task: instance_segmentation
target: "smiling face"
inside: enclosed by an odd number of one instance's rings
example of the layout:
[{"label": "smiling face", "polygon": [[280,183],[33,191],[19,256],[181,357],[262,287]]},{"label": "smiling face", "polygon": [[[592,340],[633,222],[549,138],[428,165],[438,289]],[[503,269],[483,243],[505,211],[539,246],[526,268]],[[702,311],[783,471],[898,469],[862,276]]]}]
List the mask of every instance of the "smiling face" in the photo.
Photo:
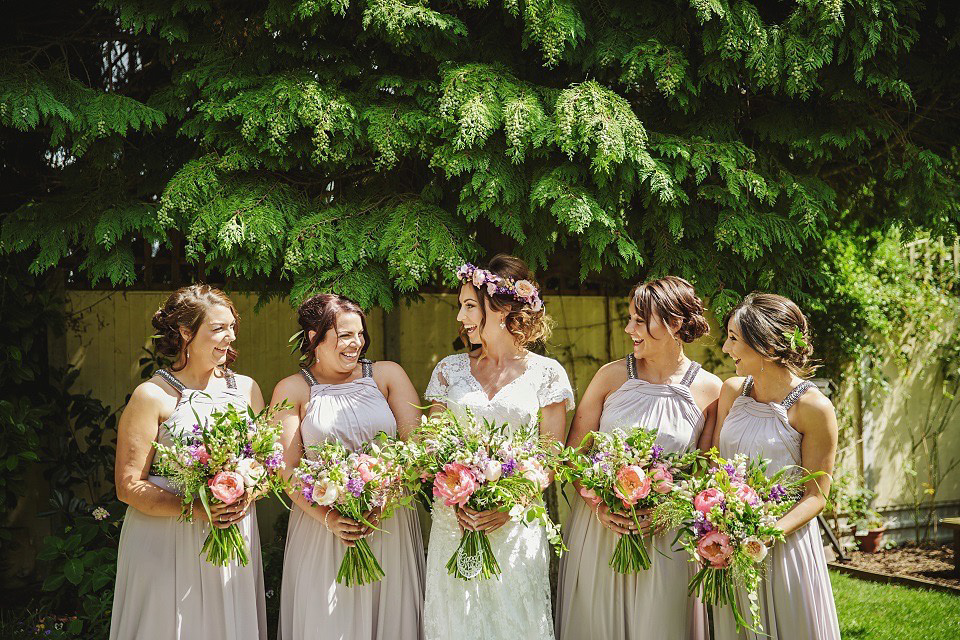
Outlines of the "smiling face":
[{"label": "smiling face", "polygon": [[727,327],[727,336],[721,350],[733,359],[738,377],[750,375],[755,376],[763,370],[767,359],[763,358],[761,354],[747,344],[743,339],[739,325],[735,316],[729,319]]},{"label": "smiling face", "polygon": [[[460,307],[456,320],[462,324],[462,334],[466,335],[471,345],[479,345],[507,337],[512,339],[508,331],[499,326],[506,314],[492,309],[487,299],[480,300],[476,289],[470,284],[465,284],[461,286],[459,297]],[[482,311],[480,304],[485,305]]]},{"label": "smiling face", "polygon": [[189,329],[181,327],[181,334],[186,344],[187,362],[212,367],[226,365],[228,349],[236,338],[236,331],[237,321],[230,308],[222,305],[211,305],[206,311],[203,319],[192,338]]},{"label": "smiling face", "polygon": [[[342,311],[337,314],[335,323],[325,334],[317,346],[314,353],[317,362],[323,369],[345,374],[349,373],[355,369],[364,346],[363,325],[360,315],[351,311]],[[314,332],[310,331],[311,340]]]},{"label": "smiling face", "polygon": [[630,314],[624,330],[631,338],[633,342],[633,354],[636,359],[648,358],[652,355],[661,353],[667,348],[675,344],[675,328],[666,324],[656,313],[652,313],[649,319],[640,316],[634,302],[631,300],[629,307]]}]

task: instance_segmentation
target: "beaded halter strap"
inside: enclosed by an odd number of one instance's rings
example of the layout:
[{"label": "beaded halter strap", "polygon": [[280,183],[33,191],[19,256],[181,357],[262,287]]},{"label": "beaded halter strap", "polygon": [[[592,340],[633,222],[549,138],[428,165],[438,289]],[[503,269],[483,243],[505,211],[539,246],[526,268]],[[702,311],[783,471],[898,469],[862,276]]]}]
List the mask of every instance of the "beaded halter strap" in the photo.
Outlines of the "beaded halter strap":
[{"label": "beaded halter strap", "polygon": [[[680,383],[681,385],[689,387],[690,386],[702,367],[699,363],[691,361],[691,363],[687,369]],[[629,354],[626,359],[628,375],[629,379],[638,379],[638,376],[635,357],[631,354]]]},{"label": "beaded halter strap", "polygon": [[[158,369],[155,373],[174,388],[181,396],[190,389],[170,372],[165,369]],[[231,369],[225,369],[224,376],[228,389],[237,389],[237,386],[234,374]]]},{"label": "beaded halter strap", "polygon": [[[816,386],[814,383],[808,380],[804,380],[789,392],[788,394],[780,404],[785,410],[789,409],[807,390]],[[748,396],[753,387],[754,382],[752,376],[748,376],[744,382],[740,396]]]},{"label": "beaded halter strap", "polygon": [[[373,363],[371,360],[364,358],[359,359],[362,369],[362,377],[367,378],[373,378]],[[311,387],[320,384],[307,368],[301,368],[300,373]]]}]

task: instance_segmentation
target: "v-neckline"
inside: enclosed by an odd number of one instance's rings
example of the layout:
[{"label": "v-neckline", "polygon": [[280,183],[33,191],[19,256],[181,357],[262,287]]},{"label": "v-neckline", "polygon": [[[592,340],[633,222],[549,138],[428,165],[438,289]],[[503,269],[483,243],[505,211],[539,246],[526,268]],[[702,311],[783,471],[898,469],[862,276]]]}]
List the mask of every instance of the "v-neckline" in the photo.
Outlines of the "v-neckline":
[{"label": "v-neckline", "polygon": [[[530,362],[527,361],[522,372],[514,378],[499,388],[492,396],[487,393],[482,384],[476,377],[472,369],[472,359],[469,353],[465,354],[467,361],[467,370],[469,375],[481,392],[486,398],[488,403],[492,403],[501,392],[521,378],[529,371]],[[525,357],[525,360],[529,359],[530,355],[529,351]]]}]

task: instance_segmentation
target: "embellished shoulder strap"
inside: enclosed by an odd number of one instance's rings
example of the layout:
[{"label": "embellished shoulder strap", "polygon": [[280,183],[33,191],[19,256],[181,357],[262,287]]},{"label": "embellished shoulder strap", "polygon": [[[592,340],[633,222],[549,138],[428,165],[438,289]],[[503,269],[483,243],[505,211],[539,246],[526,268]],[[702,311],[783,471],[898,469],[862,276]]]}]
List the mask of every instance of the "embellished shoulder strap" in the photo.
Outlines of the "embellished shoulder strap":
[{"label": "embellished shoulder strap", "polygon": [[230,369],[224,369],[224,376],[228,389],[236,390],[238,388],[234,372]]},{"label": "embellished shoulder strap", "polygon": [[635,358],[633,354],[627,354],[626,361],[628,376],[629,379],[637,379],[638,377]]},{"label": "embellished shoulder strap", "polygon": [[361,358],[360,361],[362,368],[362,377],[366,377],[373,378],[373,362],[370,360],[365,358]]},{"label": "embellished shoulder strap", "polygon": [[816,385],[807,379],[796,386],[784,399],[781,405],[785,410],[789,409],[806,391],[815,386]]},{"label": "embellished shoulder strap", "polygon": [[692,383],[698,374],[701,368],[702,368],[700,364],[692,361],[690,365],[684,375],[680,383],[681,385],[689,387]]},{"label": "embellished shoulder strap", "polygon": [[171,386],[182,396],[187,389],[188,388],[171,373],[165,369],[159,369],[154,373],[156,375],[165,381]]},{"label": "embellished shoulder strap", "polygon": [[742,389],[740,395],[743,396],[748,396],[752,390],[753,384],[753,380],[752,376],[747,376],[743,384]]},{"label": "embellished shoulder strap", "polygon": [[310,387],[317,385],[318,383],[312,374],[309,370],[305,368],[301,368],[300,372]]}]

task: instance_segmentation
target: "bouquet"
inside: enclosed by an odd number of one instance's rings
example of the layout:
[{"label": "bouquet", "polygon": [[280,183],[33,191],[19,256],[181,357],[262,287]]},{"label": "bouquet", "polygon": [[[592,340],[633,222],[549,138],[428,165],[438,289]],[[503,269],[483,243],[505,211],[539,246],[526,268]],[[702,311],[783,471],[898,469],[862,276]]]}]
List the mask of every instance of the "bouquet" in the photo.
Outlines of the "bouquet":
[{"label": "bouquet", "polygon": [[[637,509],[655,509],[651,520],[657,524],[657,509],[672,502],[680,490],[680,483],[689,477],[698,457],[698,451],[686,453],[665,453],[662,447],[656,444],[656,432],[636,427],[628,432],[618,429],[608,432],[590,432],[578,450],[568,450],[567,465],[558,472],[563,480],[580,482],[580,494],[595,504],[605,503],[612,511],[629,515],[639,530]],[[652,564],[642,535],[620,535],[608,566],[620,573],[632,573],[648,569]]]},{"label": "bouquet", "polygon": [[[283,403],[256,413],[249,407],[242,410],[233,406],[211,413],[209,420],[201,420],[194,409],[196,423],[190,431],[179,435],[171,433],[173,443],[168,446],[155,441],[156,456],[152,473],[167,477],[182,494],[182,520],[192,521],[194,500],[199,499],[211,523],[213,519],[210,508],[213,503],[232,504],[243,497],[245,493],[256,494],[271,491],[283,502],[282,493],[286,485],[280,473],[283,466],[283,448],[279,441],[282,426],[273,419],[276,412],[288,406]],[[249,554],[238,525],[234,524],[222,530],[212,526],[201,549],[210,563],[224,567],[234,559],[244,567],[249,561]]]},{"label": "bouquet", "polygon": [[[413,481],[432,481],[432,495],[448,506],[468,507],[480,511],[495,509],[509,514],[511,521],[530,525],[538,523],[545,527],[548,539],[559,555],[565,549],[558,526],[550,519],[542,500],[542,492],[550,483],[549,473],[559,459],[559,452],[542,439],[536,425],[519,427],[514,430],[508,425],[478,420],[469,415],[461,420],[448,410],[422,421],[415,435],[416,459],[410,471]],[[490,578],[502,573],[485,531],[465,530],[458,548],[446,565],[449,574],[465,580]]]},{"label": "bouquet", "polygon": [[738,454],[731,460],[724,460],[712,449],[707,455],[711,462],[706,474],[691,479],[673,515],[677,516],[685,511],[684,524],[678,537],[692,558],[703,565],[688,585],[690,593],[698,592],[702,601],[709,605],[728,605],[732,607],[738,630],[749,627],[737,604],[735,596],[738,587],[747,590],[753,620],[759,620],[759,600],[757,592],[764,570],[763,561],[768,552],[768,545],[784,540],[784,534],[775,525],[803,493],[803,483],[824,473],[798,474],[798,467],[786,467],[770,477],[766,475],[767,461]]},{"label": "bouquet", "polygon": [[[374,508],[380,509],[380,520],[389,518],[396,507],[410,503],[410,497],[404,490],[405,468],[408,462],[408,450],[403,442],[389,437],[382,433],[374,441],[366,443],[361,450],[352,452],[347,450],[341,442],[335,441],[310,446],[293,474],[294,482],[305,499],[314,506],[327,506],[352,519],[379,530],[366,516]],[[361,538],[347,549],[337,574],[337,582],[351,587],[381,580],[385,575],[366,539]]]}]

